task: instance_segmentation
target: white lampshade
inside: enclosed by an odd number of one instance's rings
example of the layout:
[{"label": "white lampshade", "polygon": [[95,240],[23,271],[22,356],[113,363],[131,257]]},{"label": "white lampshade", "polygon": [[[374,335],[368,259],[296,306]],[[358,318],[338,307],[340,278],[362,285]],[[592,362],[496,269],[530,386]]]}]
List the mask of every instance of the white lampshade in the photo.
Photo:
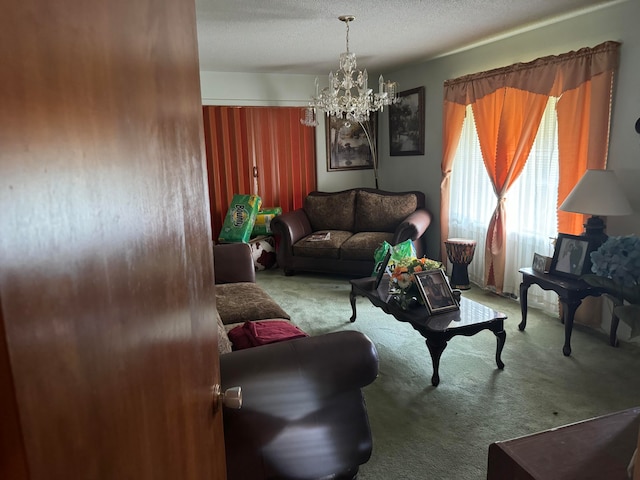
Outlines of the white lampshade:
[{"label": "white lampshade", "polygon": [[587,170],[583,176],[570,193],[559,208],[563,211],[593,215],[594,216],[616,216],[629,215],[633,213],[631,206],[625,196],[614,172],[609,170]]}]

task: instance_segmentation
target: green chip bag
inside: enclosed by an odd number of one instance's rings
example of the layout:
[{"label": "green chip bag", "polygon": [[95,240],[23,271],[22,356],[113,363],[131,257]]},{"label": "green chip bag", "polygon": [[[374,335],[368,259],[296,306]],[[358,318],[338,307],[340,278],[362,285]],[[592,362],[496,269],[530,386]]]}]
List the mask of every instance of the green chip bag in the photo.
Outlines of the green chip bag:
[{"label": "green chip bag", "polygon": [[385,241],[376,249],[374,256],[375,266],[371,276],[376,276],[381,263],[383,260],[387,252],[391,248],[392,250],[391,256],[386,270],[390,271],[393,270],[395,264],[401,259],[409,257],[416,257],[416,252],[415,247],[410,239],[409,239],[394,246]]}]

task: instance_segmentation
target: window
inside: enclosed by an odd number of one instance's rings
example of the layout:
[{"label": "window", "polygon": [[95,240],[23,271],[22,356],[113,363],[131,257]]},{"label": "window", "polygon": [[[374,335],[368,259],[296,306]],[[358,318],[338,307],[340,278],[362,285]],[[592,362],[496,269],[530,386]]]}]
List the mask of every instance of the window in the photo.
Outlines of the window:
[{"label": "window", "polygon": [[[518,268],[531,266],[534,253],[552,256],[553,250],[552,239],[557,236],[557,220],[558,162],[556,98],[550,97],[533,146],[526,164],[520,176],[506,195],[506,214],[507,238],[505,276],[503,292],[517,296],[519,292],[520,276]],[[496,206],[497,199],[485,169],[475,127],[472,109],[470,104],[466,109],[466,116],[451,175],[449,238],[473,238],[477,243],[473,262],[468,266],[470,279],[475,283],[484,286],[485,259],[484,254],[488,224]],[[528,299],[530,305],[540,307],[551,313],[557,313],[557,295],[552,292],[545,292],[536,287],[529,290]]]}]

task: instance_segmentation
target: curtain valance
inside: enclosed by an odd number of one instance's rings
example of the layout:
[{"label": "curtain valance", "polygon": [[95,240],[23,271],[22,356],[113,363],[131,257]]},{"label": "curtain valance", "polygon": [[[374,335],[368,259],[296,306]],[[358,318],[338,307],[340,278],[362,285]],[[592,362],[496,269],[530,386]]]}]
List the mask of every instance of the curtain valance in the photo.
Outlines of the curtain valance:
[{"label": "curtain valance", "polygon": [[474,103],[479,99],[499,89],[508,87],[548,96],[559,97],[563,92],[574,89],[598,75],[616,70],[618,65],[620,42],[608,41],[594,47],[587,47],[563,54],[544,57],[525,63],[519,63],[483,72],[468,75],[445,81],[445,101],[466,105]]}]

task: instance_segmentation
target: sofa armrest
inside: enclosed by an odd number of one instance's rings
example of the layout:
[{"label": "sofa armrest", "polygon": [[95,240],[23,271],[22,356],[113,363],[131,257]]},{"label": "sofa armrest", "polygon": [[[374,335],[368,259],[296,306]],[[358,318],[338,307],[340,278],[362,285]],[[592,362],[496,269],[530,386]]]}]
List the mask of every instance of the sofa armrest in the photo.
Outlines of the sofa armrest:
[{"label": "sofa armrest", "polygon": [[270,226],[274,234],[279,237],[279,241],[278,252],[282,251],[289,255],[293,254],[292,245],[304,237],[312,233],[312,229],[308,217],[303,209],[297,209],[277,216],[272,219]]},{"label": "sofa armrest", "polygon": [[394,233],[393,244],[395,245],[409,239],[414,241],[423,235],[430,224],[432,218],[431,213],[424,209],[418,209],[409,215],[396,229]]},{"label": "sofa armrest", "polygon": [[219,284],[243,282],[255,282],[255,269],[251,253],[251,248],[248,244],[242,243],[232,243],[230,244],[218,244],[214,245],[214,269],[215,283]]},{"label": "sofa armrest", "polygon": [[240,410],[224,409],[224,431],[227,462],[227,476],[228,480],[283,478],[309,479],[328,478],[355,478],[358,468],[370,458],[372,447],[372,437],[361,387],[370,383],[376,378],[378,370],[378,355],[372,342],[362,333],[354,331],[341,331],[318,336],[296,339],[232,352],[220,356],[220,374],[223,391],[231,386],[241,386],[243,406]]},{"label": "sofa armrest", "polygon": [[[358,331],[342,331],[297,339],[236,351],[220,357],[220,364],[222,384],[226,388],[236,385],[241,386],[246,393],[244,407],[250,409],[255,407],[261,410],[271,408],[264,403],[267,395],[286,394],[280,390],[287,383],[280,383],[288,380],[289,386],[298,384],[315,395],[327,397],[349,389],[364,387],[374,381],[378,373],[378,355],[375,346],[367,336]],[[275,382],[265,382],[264,378],[278,378]],[[273,405],[278,411],[283,405]]]}]

